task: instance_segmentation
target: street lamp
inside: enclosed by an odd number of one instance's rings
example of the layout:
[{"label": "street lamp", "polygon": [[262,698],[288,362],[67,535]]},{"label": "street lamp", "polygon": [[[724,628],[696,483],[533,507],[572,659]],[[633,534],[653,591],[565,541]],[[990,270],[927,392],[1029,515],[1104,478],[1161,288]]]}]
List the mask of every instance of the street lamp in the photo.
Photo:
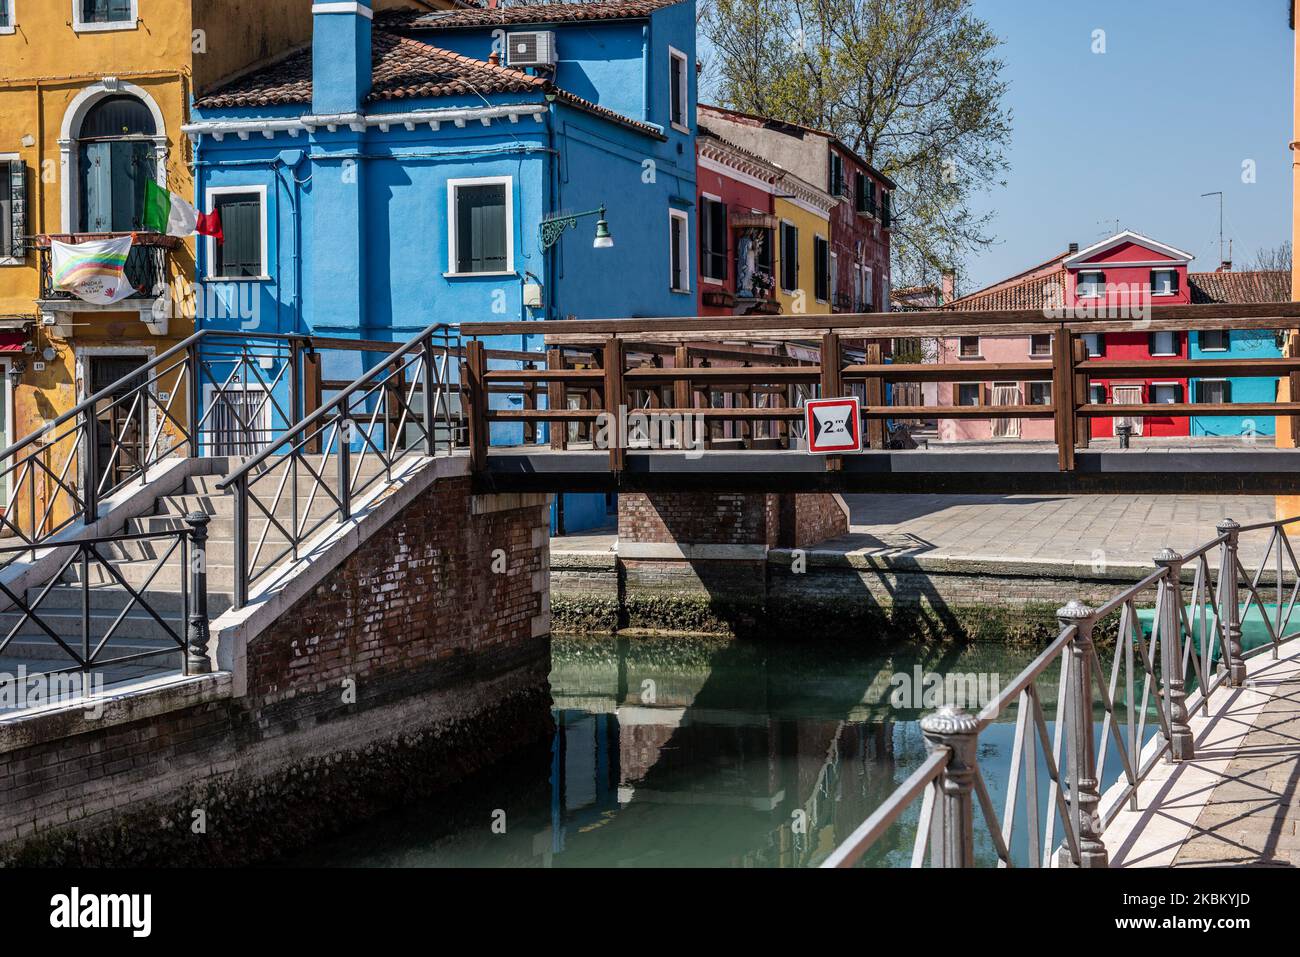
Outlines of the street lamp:
[{"label": "street lamp", "polygon": [[615,245],[606,218],[606,207],[603,205],[596,209],[544,219],[539,223],[539,243],[542,251],[548,250],[558,242],[563,232],[569,228],[576,228],[578,219],[590,216],[598,216],[593,247],[598,249],[611,248]]}]

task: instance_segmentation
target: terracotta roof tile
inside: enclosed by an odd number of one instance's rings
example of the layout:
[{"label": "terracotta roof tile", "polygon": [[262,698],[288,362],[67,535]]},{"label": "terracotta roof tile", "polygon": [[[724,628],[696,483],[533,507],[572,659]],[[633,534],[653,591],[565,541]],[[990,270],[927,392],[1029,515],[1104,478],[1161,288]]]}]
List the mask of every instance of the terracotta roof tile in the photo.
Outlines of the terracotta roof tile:
[{"label": "terracotta roof tile", "polygon": [[475,28],[529,24],[565,23],[604,20],[645,18],[657,10],[674,5],[682,0],[608,0],[607,2],[520,4],[492,9],[467,9],[420,14],[410,19],[407,25],[412,30],[429,30]]},{"label": "terracotta roof tile", "polygon": [[1291,301],[1291,274],[1286,271],[1256,271],[1229,272],[1189,273],[1188,278],[1193,303],[1266,303]]},{"label": "terracotta roof tile", "polygon": [[[372,89],[367,102],[463,95],[481,95],[553,91],[561,102],[652,136],[664,138],[660,128],[630,118],[550,84],[543,78],[472,58],[378,28],[372,36]],[[237,78],[198,98],[195,105],[201,109],[222,109],[311,103],[312,91],[312,50],[306,47],[279,62]]]},{"label": "terracotta roof tile", "polygon": [[948,304],[943,308],[959,311],[981,311],[1015,309],[1041,309],[1057,303],[1048,303],[1049,290],[1054,290],[1055,295],[1064,297],[1066,271],[1062,268],[1051,272],[1031,276],[1018,281],[1005,283],[959,298]]}]

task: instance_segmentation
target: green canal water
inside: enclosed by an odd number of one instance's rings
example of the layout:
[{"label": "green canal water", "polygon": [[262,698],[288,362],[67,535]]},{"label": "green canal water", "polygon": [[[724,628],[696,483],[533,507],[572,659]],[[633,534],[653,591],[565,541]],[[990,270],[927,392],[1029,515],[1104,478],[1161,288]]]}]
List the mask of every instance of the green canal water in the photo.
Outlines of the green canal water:
[{"label": "green canal water", "polygon": [[[891,793],[926,756],[917,703],[904,698],[927,673],[968,675],[984,693],[995,694],[1032,660],[1039,649],[985,643],[963,646],[879,646],[868,653],[839,646],[808,647],[636,639],[555,639],[550,679],[555,732],[465,783],[433,797],[412,793],[407,807],[286,862],[308,866],[435,867],[645,867],[649,866],[814,867]],[[1014,733],[1014,713],[1003,717],[980,737],[980,764],[996,808],[1001,813]],[[918,814],[915,807],[878,846],[867,863],[873,866],[907,866]],[[1054,670],[1038,684],[1051,730],[1058,684]],[[993,845],[978,826],[981,856],[991,857]],[[1106,779],[1112,781],[1120,763],[1112,757]]]}]

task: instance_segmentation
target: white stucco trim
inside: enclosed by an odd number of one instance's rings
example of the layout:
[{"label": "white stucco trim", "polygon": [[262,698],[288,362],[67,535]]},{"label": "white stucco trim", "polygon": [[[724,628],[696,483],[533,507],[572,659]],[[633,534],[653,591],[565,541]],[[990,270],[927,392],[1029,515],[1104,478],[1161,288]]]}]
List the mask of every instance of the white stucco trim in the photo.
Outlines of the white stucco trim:
[{"label": "white stucco trim", "polygon": [[255,194],[259,195],[261,246],[261,274],[253,277],[216,276],[211,273],[215,262],[215,237],[210,236],[204,237],[205,245],[205,279],[216,282],[251,282],[266,281],[270,279],[269,270],[267,185],[251,185],[208,187],[205,194],[205,208],[214,212],[216,197],[233,194]]},{"label": "white stucco trim", "polygon": [[[689,216],[685,211],[671,208],[668,210],[669,218],[668,240],[670,245],[669,254],[669,291],[677,293],[689,293],[691,289],[690,262],[691,240],[689,229]],[[685,285],[680,287],[673,286],[672,265],[673,256],[677,251],[673,249],[672,223],[673,219],[680,219],[682,223],[681,241],[682,245],[681,253],[682,271],[685,281]]]},{"label": "white stucco trim", "polygon": [[[514,262],[514,201],[513,176],[490,176],[447,179],[448,260],[445,277],[478,277],[494,275],[513,275],[515,271]],[[506,235],[506,267],[504,271],[482,272],[461,272],[457,270],[456,219],[455,193],[458,188],[476,185],[505,185]]]},{"label": "white stucco trim", "polygon": [[706,155],[700,155],[697,159],[698,168],[706,170],[728,177],[762,192],[770,194],[775,192],[774,182],[775,176],[769,180],[763,180],[739,167],[725,164]]},{"label": "white stucco trim", "polygon": [[[1168,262],[1161,264],[1178,263],[1188,264],[1194,256],[1190,253],[1160,242],[1130,230],[1125,230],[1079,251],[1065,260],[1063,265],[1069,268],[1078,268],[1093,265],[1092,258],[1127,241],[1144,247],[1158,254],[1168,257]],[[1113,262],[1106,264],[1114,268],[1120,268],[1145,265],[1145,263]]]},{"label": "white stucco trim", "polygon": [[75,224],[79,221],[80,199],[76,186],[79,182],[79,159],[76,137],[87,114],[93,106],[101,100],[115,95],[129,95],[143,102],[153,117],[156,132],[152,138],[155,152],[156,180],[159,186],[166,189],[168,148],[165,119],[160,107],[149,93],[137,85],[111,77],[105,77],[99,82],[83,88],[70,103],[64,114],[58,141],[61,156],[60,187],[61,209],[61,231],[65,233],[77,232]]},{"label": "white stucco trim", "polygon": [[[670,45],[668,49],[669,59],[668,94],[669,106],[668,117],[671,127],[677,131],[689,134],[690,90],[690,58],[683,52]],[[681,71],[681,103],[674,103],[672,89],[674,72],[678,69],[679,63]],[[680,106],[683,123],[672,121],[673,110]]]},{"label": "white stucco trim", "polygon": [[[18,257],[10,256],[8,257],[0,257],[0,266],[26,266],[26,261],[25,257]],[[18,153],[14,153],[0,152],[0,165],[13,162],[21,162],[23,157]],[[7,179],[0,182],[0,189],[2,189],[7,193],[10,187]],[[0,0],[1,4],[6,0]],[[27,231],[31,232],[28,226]]]},{"label": "white stucco trim", "polygon": [[305,131],[313,133],[322,126],[332,131],[341,126],[347,126],[358,131],[371,127],[378,127],[385,132],[393,126],[404,126],[409,132],[426,123],[435,133],[444,124],[451,124],[461,129],[471,121],[486,126],[502,118],[516,124],[521,117],[531,116],[539,124],[549,110],[544,104],[513,104],[502,106],[449,108],[398,113],[316,115],[308,114],[293,118],[230,120],[202,120],[183,125],[181,130],[193,139],[208,135],[221,142],[226,135],[235,135],[245,141],[255,133],[271,140],[276,133],[286,133],[295,138]]},{"label": "white stucco trim", "polygon": [[353,0],[353,2],[322,2],[312,3],[312,15],[329,14],[352,14],[361,16],[367,19],[373,19],[373,9]]},{"label": "white stucco trim", "polygon": [[92,22],[86,22],[82,19],[81,0],[71,0],[72,10],[72,29],[78,33],[85,33],[130,30],[137,29],[139,20],[138,9],[138,0],[130,0],[130,15],[128,20],[102,23]]}]

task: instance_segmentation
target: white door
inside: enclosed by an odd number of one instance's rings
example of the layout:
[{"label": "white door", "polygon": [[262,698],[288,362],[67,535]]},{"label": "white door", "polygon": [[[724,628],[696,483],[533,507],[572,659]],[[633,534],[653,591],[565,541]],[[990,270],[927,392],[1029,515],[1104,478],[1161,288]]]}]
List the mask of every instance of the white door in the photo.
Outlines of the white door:
[{"label": "white door", "polygon": [[[1138,385],[1115,385],[1112,390],[1112,404],[1123,405],[1135,405],[1142,404],[1142,387]],[[1117,427],[1126,423],[1132,425],[1132,434],[1139,437],[1142,433],[1142,417],[1126,417],[1116,416],[1113,423]]]},{"label": "white door", "polygon": [[[1017,384],[995,383],[992,392],[993,406],[1022,405],[1020,389]],[[1021,436],[1021,420],[1008,418],[993,419],[992,428],[993,437],[1013,437],[1017,438]]]}]

